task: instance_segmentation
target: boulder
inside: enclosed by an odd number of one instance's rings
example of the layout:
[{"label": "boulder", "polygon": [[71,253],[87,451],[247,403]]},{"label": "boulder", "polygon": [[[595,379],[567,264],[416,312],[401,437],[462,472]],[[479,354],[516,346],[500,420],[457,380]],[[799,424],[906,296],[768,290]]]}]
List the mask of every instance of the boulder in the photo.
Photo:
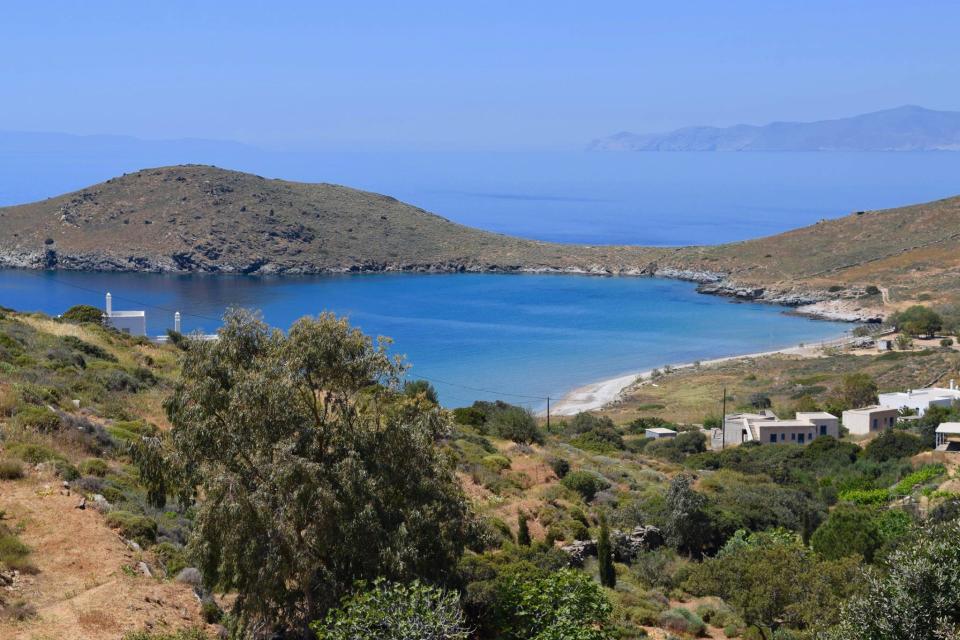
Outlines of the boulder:
[{"label": "boulder", "polygon": [[583,566],[584,562],[588,556],[596,556],[597,552],[597,548],[596,541],[592,540],[580,540],[564,546],[560,549],[570,556],[570,562],[571,566],[579,567]]}]

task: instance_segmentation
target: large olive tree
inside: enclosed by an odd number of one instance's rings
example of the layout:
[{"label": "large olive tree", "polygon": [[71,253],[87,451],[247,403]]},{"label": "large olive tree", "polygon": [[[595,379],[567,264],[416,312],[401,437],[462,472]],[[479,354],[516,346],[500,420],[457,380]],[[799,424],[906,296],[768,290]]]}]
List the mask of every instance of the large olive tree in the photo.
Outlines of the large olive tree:
[{"label": "large olive tree", "polygon": [[298,320],[287,334],[269,328],[252,313],[234,310],[228,313],[217,341],[192,343],[184,355],[182,375],[167,406],[175,455],[199,495],[192,547],[207,583],[239,593],[235,609],[243,628],[252,633],[278,628],[309,634],[308,624],[336,605],[358,579],[372,579],[444,581],[461,554],[469,524],[468,506],[450,467],[435,443],[448,432],[447,414],[423,397],[403,395],[398,387],[403,365],[387,355],[385,342],[372,340],[346,322],[329,314]]}]

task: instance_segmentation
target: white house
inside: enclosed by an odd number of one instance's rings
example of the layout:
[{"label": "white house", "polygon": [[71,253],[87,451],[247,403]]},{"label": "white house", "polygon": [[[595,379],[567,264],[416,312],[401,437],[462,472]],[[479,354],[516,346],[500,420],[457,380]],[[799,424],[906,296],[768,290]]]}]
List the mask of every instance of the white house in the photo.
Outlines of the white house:
[{"label": "white house", "polygon": [[960,451],[960,423],[954,422],[946,422],[939,425],[935,431],[936,449],[946,451]]},{"label": "white house", "polygon": [[670,438],[676,437],[677,431],[661,427],[656,427],[654,428],[649,428],[644,431],[647,438],[655,439]]},{"label": "white house", "polygon": [[765,410],[760,414],[733,414],[725,417],[725,428],[727,432],[727,442],[731,440],[730,429],[735,430],[734,437],[740,442],[756,441],[762,444],[783,443],[805,444],[821,436],[839,437],[839,419],[834,415],[824,412],[797,412],[794,420],[781,420],[769,410]]},{"label": "white house", "polygon": [[899,408],[875,405],[863,408],[844,411],[842,415],[842,423],[853,435],[864,435],[893,427],[899,418]]},{"label": "white house", "polygon": [[127,334],[142,336],[146,336],[146,326],[145,311],[115,311],[112,307],[112,297],[109,291],[106,295],[106,302],[104,318],[105,324]]},{"label": "white house", "polygon": [[886,407],[899,408],[910,408],[922,416],[930,406],[938,406],[948,408],[955,402],[960,400],[960,391],[952,379],[949,388],[932,387],[901,392],[883,393],[879,394],[879,404]]}]

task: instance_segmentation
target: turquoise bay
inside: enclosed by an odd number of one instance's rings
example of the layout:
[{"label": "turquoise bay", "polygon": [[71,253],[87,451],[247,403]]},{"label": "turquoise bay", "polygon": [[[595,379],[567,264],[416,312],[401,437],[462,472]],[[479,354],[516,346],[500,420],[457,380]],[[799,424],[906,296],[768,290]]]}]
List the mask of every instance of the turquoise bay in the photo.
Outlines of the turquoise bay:
[{"label": "turquoise bay", "polygon": [[591,382],[665,365],[766,350],[836,337],[850,327],[843,324],[813,320],[783,313],[785,309],[698,294],[691,283],[653,278],[610,278],[566,275],[394,274],[268,278],[262,277],[51,272],[0,270],[0,305],[54,315],[78,303],[102,305],[105,291],[113,292],[115,309],[146,309],[150,334],[160,334],[171,328],[175,309],[183,313],[183,330],[213,332],[227,307],[238,306],[261,310],[267,323],[285,329],[299,317],[330,311],[344,315],[369,334],[391,336],[393,353],[405,355],[412,366],[409,376],[431,379],[448,407],[467,404],[476,399],[501,399],[540,409],[546,397],[559,398],[572,389]]}]

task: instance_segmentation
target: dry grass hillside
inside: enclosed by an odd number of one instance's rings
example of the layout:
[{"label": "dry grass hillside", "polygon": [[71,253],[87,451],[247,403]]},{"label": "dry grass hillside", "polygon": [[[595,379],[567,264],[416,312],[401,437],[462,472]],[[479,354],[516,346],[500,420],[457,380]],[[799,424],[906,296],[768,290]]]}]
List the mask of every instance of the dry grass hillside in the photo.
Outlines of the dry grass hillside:
[{"label": "dry grass hillside", "polygon": [[192,165],[142,170],[75,192],[33,203],[0,209],[0,264],[25,267],[138,271],[184,271],[262,273],[308,273],[357,270],[514,270],[520,268],[588,269],[596,265],[615,266],[619,269],[643,269],[662,251],[568,246],[513,238],[463,226],[393,198],[336,185],[296,183],[211,167]]},{"label": "dry grass hillside", "polygon": [[[464,226],[393,198],[336,185],[289,182],[206,166],[190,165],[141,170],[82,190],[30,204],[0,208],[0,266],[89,270],[254,273],[312,273],[358,271],[555,271],[636,275],[655,274],[707,281],[724,278],[712,291],[796,305],[829,298],[863,298],[868,287],[878,287],[870,306],[901,305],[913,301],[953,302],[960,299],[960,197],[887,210],[859,212],[774,236],[723,245],[668,248],[558,244],[521,239]],[[792,292],[807,296],[802,300],[783,296]]]},{"label": "dry grass hillside", "polygon": [[909,300],[955,300],[960,293],[960,196],[932,202],[887,210],[859,212],[774,236],[725,245],[684,250],[677,257],[680,261],[728,274],[737,281],[764,286],[812,288],[876,286],[888,290],[893,303]]}]

